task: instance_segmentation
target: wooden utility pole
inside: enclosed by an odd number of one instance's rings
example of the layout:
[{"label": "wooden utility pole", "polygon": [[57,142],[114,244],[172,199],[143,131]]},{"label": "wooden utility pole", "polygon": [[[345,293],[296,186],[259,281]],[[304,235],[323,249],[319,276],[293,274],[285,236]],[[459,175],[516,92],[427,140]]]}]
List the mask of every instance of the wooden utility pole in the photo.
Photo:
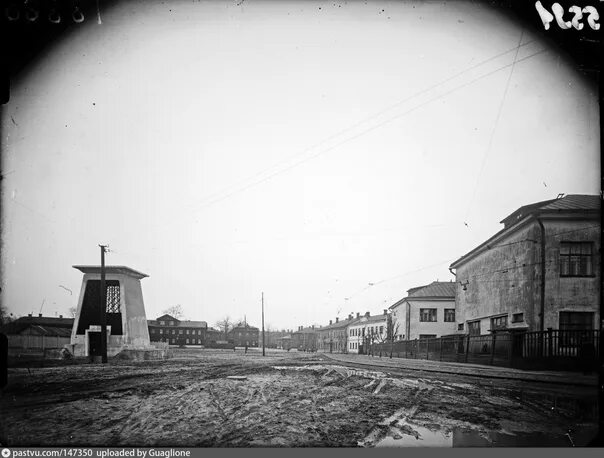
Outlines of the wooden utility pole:
[{"label": "wooden utility pole", "polygon": [[107,363],[107,335],[106,312],[106,296],[105,273],[105,254],[107,245],[98,245],[101,249],[101,269],[100,292],[100,309],[101,337],[101,353],[102,363]]},{"label": "wooden utility pole", "polygon": [[262,305],[262,355],[265,356],[265,340],[264,321],[264,300],[263,291],[262,293],[262,299],[261,297]]}]

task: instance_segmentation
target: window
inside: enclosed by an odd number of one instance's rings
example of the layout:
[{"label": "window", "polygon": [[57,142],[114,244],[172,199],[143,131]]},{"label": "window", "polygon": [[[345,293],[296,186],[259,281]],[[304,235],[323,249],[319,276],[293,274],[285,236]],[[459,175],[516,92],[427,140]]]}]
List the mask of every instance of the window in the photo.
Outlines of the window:
[{"label": "window", "polygon": [[593,312],[559,312],[559,329],[571,331],[572,330],[592,330],[594,321],[593,316]]},{"label": "window", "polygon": [[177,332],[173,329],[172,332],[173,335]]},{"label": "window", "polygon": [[560,276],[565,277],[570,277],[593,276],[593,242],[561,242],[560,247]]},{"label": "window", "polygon": [[508,317],[509,316],[505,315],[503,316],[495,317],[491,318],[491,331],[496,330],[506,329],[508,324]]},{"label": "window", "polygon": [[166,324],[166,323],[167,322],[163,321],[158,322],[161,324],[159,325],[163,325],[162,326]]},{"label": "window", "polygon": [[151,334],[155,334],[155,329],[152,328],[151,330]]},{"label": "window", "polygon": [[514,313],[512,316],[512,323],[524,322],[524,320],[523,313]]},{"label": "window", "polygon": [[444,309],[444,322],[455,322],[455,309]]},{"label": "window", "polygon": [[174,321],[170,321],[169,324],[172,326],[175,324]]},{"label": "window", "polygon": [[420,322],[436,322],[437,320],[437,309],[433,308],[428,308],[430,309],[420,309]]},{"label": "window", "polygon": [[187,336],[189,334],[189,330],[187,328],[186,332]]},{"label": "window", "polygon": [[469,335],[479,335],[481,334],[480,327],[480,321],[476,321],[468,322],[468,329]]},{"label": "window", "polygon": [[117,284],[106,284],[106,313],[120,313],[120,289],[119,282],[110,282],[113,283],[119,283]]},{"label": "window", "polygon": [[163,329],[159,329],[159,334],[163,334]]},{"label": "window", "polygon": [[463,323],[459,323],[458,326],[458,328],[457,329],[461,331],[462,330],[464,330],[464,325]]},{"label": "window", "polygon": [[179,330],[179,334],[182,335],[183,334],[183,330]]},{"label": "window", "polygon": [[189,344],[189,340],[187,337],[186,342],[186,344]]},{"label": "window", "polygon": [[379,329],[379,333],[382,334],[383,332],[383,326],[380,326]]}]

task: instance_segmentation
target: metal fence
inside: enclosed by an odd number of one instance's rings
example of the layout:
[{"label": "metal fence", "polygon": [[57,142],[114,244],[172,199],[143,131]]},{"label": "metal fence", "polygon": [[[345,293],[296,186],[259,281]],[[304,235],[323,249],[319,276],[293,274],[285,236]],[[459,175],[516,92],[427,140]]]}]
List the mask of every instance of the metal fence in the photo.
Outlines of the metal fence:
[{"label": "metal fence", "polygon": [[70,344],[70,337],[49,336],[29,335],[7,335],[9,348],[15,349],[32,350],[59,349],[63,348],[64,345]]},{"label": "metal fence", "polygon": [[487,335],[455,335],[432,338],[380,343],[371,345],[366,353],[375,356],[390,356],[394,357],[481,364],[525,368],[544,368],[576,370],[597,363],[600,350],[600,332],[596,330],[592,331],[564,331],[551,329],[541,332],[518,332],[500,331]]}]

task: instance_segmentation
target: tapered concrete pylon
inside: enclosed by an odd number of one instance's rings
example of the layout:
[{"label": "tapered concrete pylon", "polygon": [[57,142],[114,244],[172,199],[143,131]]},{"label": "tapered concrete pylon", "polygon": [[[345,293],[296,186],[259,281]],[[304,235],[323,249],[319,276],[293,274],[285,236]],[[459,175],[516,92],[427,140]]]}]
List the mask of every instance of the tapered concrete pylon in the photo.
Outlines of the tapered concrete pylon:
[{"label": "tapered concrete pylon", "polygon": [[[140,280],[149,276],[130,268],[123,266],[105,266],[106,286],[106,296],[107,352],[108,356],[113,356],[125,349],[136,350],[151,350],[156,347],[151,347]],[[73,267],[84,273],[78,304],[71,337],[71,349],[75,356],[100,356],[101,332],[100,284],[101,272],[101,266],[89,266],[77,265]]]}]

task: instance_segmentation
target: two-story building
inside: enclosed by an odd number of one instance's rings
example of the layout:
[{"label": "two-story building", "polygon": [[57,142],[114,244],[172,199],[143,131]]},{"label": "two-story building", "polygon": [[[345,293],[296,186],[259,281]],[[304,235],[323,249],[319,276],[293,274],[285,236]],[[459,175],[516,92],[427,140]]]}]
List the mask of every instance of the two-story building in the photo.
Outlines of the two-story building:
[{"label": "two-story building", "polygon": [[523,206],[502,220],[503,229],[451,264],[450,269],[456,269],[456,321],[459,332],[478,335],[501,329],[514,329],[532,331],[542,331],[549,328],[563,330],[599,330],[600,316],[600,302],[601,198],[594,195],[567,195],[554,199]]},{"label": "two-story building", "polygon": [[295,348],[301,351],[317,351],[317,332],[314,325],[311,326],[307,327],[299,326],[297,331],[293,332],[291,335],[291,348]]},{"label": "two-story building", "polygon": [[328,325],[316,329],[317,333],[317,350],[322,352],[337,353],[346,353],[348,348],[348,334],[347,329],[353,320],[352,315],[349,315],[347,319],[341,320],[337,317],[334,323],[331,319]]},{"label": "two-story building", "polygon": [[455,299],[456,283],[435,281],[428,285],[412,288],[407,291],[408,295],[389,307],[392,313],[394,340],[408,340],[438,337],[456,333],[456,310]]},{"label": "two-story building", "polygon": [[259,341],[261,338],[259,335],[259,329],[255,327],[246,324],[241,326],[236,326],[228,332],[228,340],[236,346],[259,347]]},{"label": "two-story building", "polygon": [[170,315],[166,314],[154,320],[147,320],[147,324],[149,329],[150,342],[166,342],[171,345],[176,345],[180,346],[189,345],[205,345],[207,323],[203,321],[178,320]]},{"label": "two-story building", "polygon": [[348,327],[348,353],[363,354],[369,345],[386,342],[388,338],[388,311],[384,309],[383,314],[370,316],[370,312],[366,312],[362,317],[358,312],[355,318]]}]

